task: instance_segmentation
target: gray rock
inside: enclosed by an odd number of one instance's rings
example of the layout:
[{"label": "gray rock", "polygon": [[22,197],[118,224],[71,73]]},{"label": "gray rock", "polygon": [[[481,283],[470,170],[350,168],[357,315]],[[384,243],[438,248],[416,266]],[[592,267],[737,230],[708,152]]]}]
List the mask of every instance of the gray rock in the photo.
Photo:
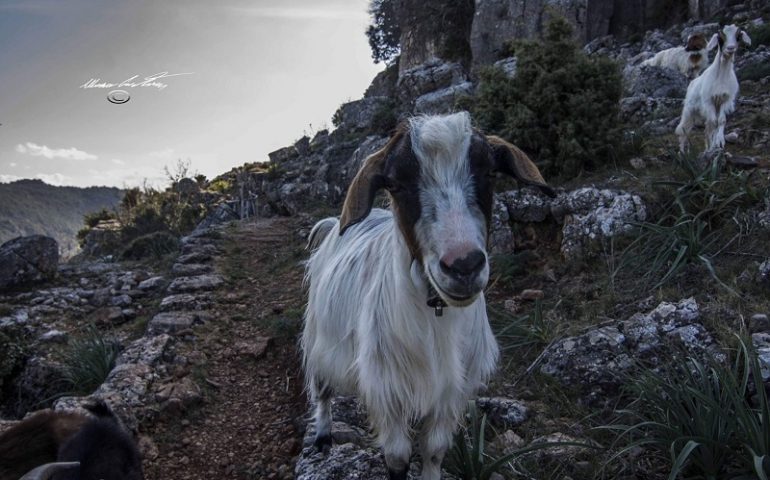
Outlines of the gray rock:
[{"label": "gray rock", "polygon": [[770,333],[754,333],[752,336],[752,343],[759,361],[762,378],[764,382],[768,382],[770,379]]},{"label": "gray rock", "polygon": [[511,221],[527,223],[536,222],[542,222],[549,216],[551,208],[551,199],[546,196],[536,189],[529,187],[499,193],[496,197],[503,202],[507,209]]},{"label": "gray rock", "polygon": [[517,70],[517,64],[518,62],[516,57],[509,57],[495,62],[493,65],[503,71],[508,78],[514,78],[516,74]]},{"label": "gray rock", "polygon": [[161,385],[156,392],[155,398],[161,405],[161,410],[166,414],[178,415],[183,413],[193,406],[202,402],[202,394],[201,389],[189,376],[177,381]]},{"label": "gray rock", "polygon": [[39,235],[20,237],[10,240],[0,246],[0,290],[7,288],[30,284],[52,279],[56,275],[59,257],[58,248],[58,243],[52,238]]},{"label": "gray rock", "polygon": [[207,274],[205,275],[178,277],[168,286],[168,291],[174,293],[185,293],[199,291],[206,291],[216,289],[224,283],[224,280],[222,276],[217,274]]},{"label": "gray rock", "polygon": [[414,113],[419,114],[445,114],[450,113],[456,110],[455,105],[457,100],[462,97],[473,94],[474,87],[471,82],[464,82],[459,84],[425,94],[419,97],[415,100]]},{"label": "gray rock", "polygon": [[59,344],[67,343],[68,339],[68,334],[62,331],[54,329],[46,332],[39,337],[39,341],[47,343],[61,343]]},{"label": "gray rock", "polygon": [[174,343],[174,338],[166,334],[160,334],[153,336],[145,336],[131,343],[121,354],[116,362],[117,365],[128,364],[141,364],[154,366],[164,361],[169,362],[173,359],[173,353],[171,349]]},{"label": "gray rock", "polygon": [[626,320],[594,328],[581,335],[562,339],[547,349],[543,356],[540,371],[555,378],[565,385],[578,388],[588,394],[587,401],[591,403],[606,396],[615,394],[636,366],[641,362],[650,367],[658,366],[682,351],[697,358],[714,358],[721,360],[726,358],[703,325],[699,323],[700,315],[697,303],[691,297],[676,304],[663,302],[647,314],[638,313]]},{"label": "gray rock", "polygon": [[121,324],[126,320],[120,307],[114,306],[116,307],[102,307],[92,312],[89,318],[95,324],[99,326],[108,326]]},{"label": "gray rock", "polygon": [[438,60],[434,60],[401,73],[396,86],[398,98],[402,104],[409,105],[419,97],[429,93],[466,83],[467,76],[462,66],[458,63],[448,63]]},{"label": "gray rock", "polygon": [[175,334],[190,330],[193,326],[204,323],[198,312],[162,312],[155,315],[150,321],[148,325],[147,331],[149,335],[157,335],[162,333]]},{"label": "gray rock", "polygon": [[64,370],[61,364],[51,359],[43,357],[32,357],[26,363],[17,378],[13,381],[9,398],[13,399],[11,406],[17,416],[33,410],[37,410],[46,406],[45,401],[49,402],[67,386],[64,380]]},{"label": "gray rock", "polygon": [[640,222],[646,220],[647,216],[646,206],[639,196],[619,191],[600,190],[590,186],[560,195],[551,203],[551,214],[559,221],[563,223],[561,252],[567,260],[579,258],[589,253],[591,249],[596,248],[601,240],[630,232],[633,228],[632,222]]},{"label": "gray rock", "polygon": [[210,273],[214,271],[213,266],[205,264],[194,264],[196,263],[189,264],[177,263],[172,266],[172,273],[177,276],[192,276]]},{"label": "gray rock", "polygon": [[528,408],[520,401],[502,397],[479,397],[476,402],[480,410],[487,415],[487,420],[493,425],[500,428],[509,429],[521,425],[528,417]]},{"label": "gray rock", "polygon": [[686,77],[678,71],[666,68],[651,66],[640,66],[626,69],[624,73],[624,87],[627,97],[634,97],[671,98],[683,99],[687,89],[688,81]]},{"label": "gray rock", "polygon": [[759,265],[758,270],[759,278],[760,282],[765,283],[770,283],[770,258]]},{"label": "gray rock", "polygon": [[234,207],[227,203],[221,203],[199,223],[191,234],[193,237],[201,234],[213,226],[227,223],[232,221],[236,221],[240,219],[239,213]]},{"label": "gray rock", "polygon": [[770,333],[770,320],[766,314],[755,314],[751,316],[749,325],[750,327],[750,331],[754,333],[758,332],[763,333]]},{"label": "gray rock", "polygon": [[161,302],[160,307],[160,311],[186,310],[204,310],[210,307],[213,303],[209,294],[194,294],[184,293],[167,296]]},{"label": "gray rock", "polygon": [[177,264],[195,264],[207,262],[211,259],[211,254],[204,253],[200,252],[194,252],[179,256],[177,259]]},{"label": "gray rock", "polygon": [[139,283],[137,287],[140,290],[156,290],[160,289],[165,285],[166,281],[164,277],[160,276],[156,276],[145,280]]},{"label": "gray rock", "polygon": [[131,297],[127,294],[124,294],[113,297],[109,303],[114,306],[121,307],[126,307],[131,305],[132,301]]},{"label": "gray rock", "polygon": [[661,127],[656,127],[654,120],[660,120],[677,119],[681,111],[682,105],[682,100],[677,98],[660,97],[656,98],[645,95],[639,95],[622,98],[620,102],[620,116],[623,121],[641,125],[651,133],[671,133],[675,127],[670,127],[665,123]]},{"label": "gray rock", "polygon": [[489,251],[494,254],[499,254],[512,252],[514,248],[514,243],[513,234],[510,225],[510,219],[508,211],[505,205],[497,194],[494,199],[492,215],[490,224],[489,245]]},{"label": "gray rock", "polygon": [[340,445],[333,445],[328,453],[320,452],[312,446],[304,448],[298,459],[294,472],[296,480],[328,480],[381,479],[388,478],[388,472],[382,454],[376,449],[372,447],[365,448],[353,443],[347,443]]},{"label": "gray rock", "polygon": [[370,97],[346,103],[341,106],[335,115],[339,119],[338,128],[347,132],[364,132],[369,131],[372,127],[372,121],[380,109],[385,108],[390,104],[390,100],[386,97]]}]

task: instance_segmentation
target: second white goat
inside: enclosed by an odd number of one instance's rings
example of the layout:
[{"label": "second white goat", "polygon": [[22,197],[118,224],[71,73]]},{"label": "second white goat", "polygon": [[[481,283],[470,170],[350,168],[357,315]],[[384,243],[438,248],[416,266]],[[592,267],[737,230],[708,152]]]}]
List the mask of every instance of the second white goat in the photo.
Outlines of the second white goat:
[{"label": "second white goat", "polygon": [[726,123],[726,116],[734,111],[736,97],[740,88],[734,70],[734,56],[740,43],[750,45],[751,41],[746,32],[733,25],[723,26],[719,33],[713,35],[707,47],[708,50],[718,47],[714,60],[706,70],[689,84],[684,102],[681,118],[676,130],[681,151],[686,151],[689,146],[689,133],[696,124],[705,124],[705,143],[707,151],[724,148],[724,130]]}]

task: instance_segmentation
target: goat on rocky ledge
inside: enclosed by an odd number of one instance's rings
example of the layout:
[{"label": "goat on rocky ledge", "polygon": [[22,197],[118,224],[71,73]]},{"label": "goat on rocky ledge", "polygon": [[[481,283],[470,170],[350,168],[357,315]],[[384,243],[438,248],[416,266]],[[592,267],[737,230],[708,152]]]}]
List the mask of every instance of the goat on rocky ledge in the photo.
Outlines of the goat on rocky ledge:
[{"label": "goat on rocky ledge", "polygon": [[[348,189],[340,220],[331,217],[317,223],[310,235],[309,247],[315,250],[307,264],[306,279],[309,283],[309,297],[301,343],[308,387],[315,406],[315,446],[323,450],[331,444],[331,398],[333,394],[358,394],[366,407],[392,479],[405,479],[412,447],[412,431],[418,424],[423,480],[440,479],[440,465],[469,400],[494,372],[499,350],[489,325],[483,292],[490,275],[486,246],[492,212],[494,179],[499,171],[553,195],[537,168],[521,150],[496,137],[486,137],[472,128],[469,115],[464,112],[451,115],[415,117],[402,125],[384,148],[367,158]],[[376,195],[383,188],[388,194],[392,210],[371,209]]]},{"label": "goat on rocky ledge", "polygon": [[710,66],[689,84],[684,102],[681,118],[676,130],[682,152],[686,151],[689,145],[689,134],[695,124],[705,122],[705,142],[707,151],[724,148],[724,131],[727,115],[733,112],[739,87],[738,81],[734,71],[734,57],[740,42],[750,46],[751,40],[745,32],[734,25],[723,26],[719,33],[713,35],[707,47],[708,51],[718,46],[715,57]]},{"label": "goat on rocky ledge", "polygon": [[689,36],[685,46],[675,47],[660,51],[652,57],[641,63],[642,66],[653,66],[670,69],[678,71],[684,75],[690,80],[698,76],[708,65],[708,52],[706,38],[703,33],[696,33]]}]

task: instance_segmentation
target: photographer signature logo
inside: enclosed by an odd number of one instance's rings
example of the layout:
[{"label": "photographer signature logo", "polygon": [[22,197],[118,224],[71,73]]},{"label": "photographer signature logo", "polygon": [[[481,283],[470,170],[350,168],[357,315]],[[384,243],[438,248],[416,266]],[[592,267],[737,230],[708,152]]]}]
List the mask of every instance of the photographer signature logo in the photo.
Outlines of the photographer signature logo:
[{"label": "photographer signature logo", "polygon": [[101,78],[92,78],[80,86],[81,89],[112,89],[107,95],[107,101],[116,104],[123,104],[129,101],[131,97],[129,93],[124,89],[142,87],[153,87],[163,91],[169,85],[159,80],[173,77],[192,74],[193,72],[172,74],[168,72],[161,72],[141,78],[137,74],[123,81],[115,83],[103,81]]}]

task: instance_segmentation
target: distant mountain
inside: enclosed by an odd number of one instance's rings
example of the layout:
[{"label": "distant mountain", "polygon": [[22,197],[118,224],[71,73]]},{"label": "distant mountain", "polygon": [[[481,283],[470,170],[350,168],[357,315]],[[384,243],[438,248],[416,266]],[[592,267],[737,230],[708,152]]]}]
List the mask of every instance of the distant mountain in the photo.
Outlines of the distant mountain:
[{"label": "distant mountain", "polygon": [[20,180],[15,182],[6,184],[0,183],[0,244],[15,237],[23,235],[40,234],[53,237],[58,241],[62,255],[67,256],[74,254],[79,246],[75,235],[84,226],[83,219],[84,215],[104,208],[111,209],[119,203],[123,195],[123,191],[117,188],[107,187],[60,187],[49,185],[39,180]]}]

